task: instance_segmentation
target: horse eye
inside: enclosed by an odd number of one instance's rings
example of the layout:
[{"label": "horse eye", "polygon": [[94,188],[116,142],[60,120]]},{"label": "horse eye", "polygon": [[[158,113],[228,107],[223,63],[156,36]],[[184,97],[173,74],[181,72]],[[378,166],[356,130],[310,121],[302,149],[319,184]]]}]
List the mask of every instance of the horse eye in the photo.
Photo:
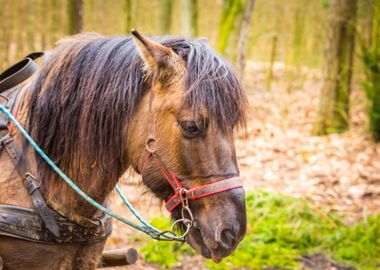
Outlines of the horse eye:
[{"label": "horse eye", "polygon": [[187,134],[192,135],[197,135],[199,130],[197,126],[195,121],[181,121],[180,123],[181,127]]}]

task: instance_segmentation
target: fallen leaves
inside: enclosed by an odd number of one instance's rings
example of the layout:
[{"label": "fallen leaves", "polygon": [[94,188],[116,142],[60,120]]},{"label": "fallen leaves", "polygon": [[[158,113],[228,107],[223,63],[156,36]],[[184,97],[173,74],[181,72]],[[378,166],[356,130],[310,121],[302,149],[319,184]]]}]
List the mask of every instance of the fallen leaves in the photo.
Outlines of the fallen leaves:
[{"label": "fallen leaves", "polygon": [[[361,88],[354,88],[351,101],[351,130],[342,134],[334,134],[322,137],[312,135],[313,125],[317,115],[319,98],[319,91],[322,85],[321,77],[314,71],[302,70],[302,89],[292,89],[286,80],[287,68],[283,65],[278,65],[274,70],[283,76],[274,76],[278,79],[273,82],[271,91],[265,91],[264,69],[256,62],[254,65],[249,65],[246,86],[250,95],[250,103],[252,107],[252,111],[246,134],[237,141],[237,151],[242,173],[247,189],[261,187],[271,190],[275,190],[296,196],[306,196],[312,198],[315,203],[332,210],[341,212],[349,217],[350,221],[378,211],[380,207],[380,145],[373,143],[367,130],[367,120],[365,110],[365,95]],[[255,77],[263,80],[250,79]]]}]

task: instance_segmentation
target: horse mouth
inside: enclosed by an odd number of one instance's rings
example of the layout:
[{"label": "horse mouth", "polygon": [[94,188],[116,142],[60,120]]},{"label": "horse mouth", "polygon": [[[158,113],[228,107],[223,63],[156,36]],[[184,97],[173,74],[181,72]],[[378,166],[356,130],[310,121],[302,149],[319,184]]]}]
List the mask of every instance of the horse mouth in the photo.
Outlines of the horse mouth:
[{"label": "horse mouth", "polygon": [[189,245],[193,247],[196,250],[204,257],[208,259],[212,259],[215,263],[218,263],[222,261],[225,256],[221,257],[216,255],[211,249],[207,247],[206,242],[202,235],[201,228],[200,230],[199,226],[195,220],[195,225],[192,230],[188,240]]}]

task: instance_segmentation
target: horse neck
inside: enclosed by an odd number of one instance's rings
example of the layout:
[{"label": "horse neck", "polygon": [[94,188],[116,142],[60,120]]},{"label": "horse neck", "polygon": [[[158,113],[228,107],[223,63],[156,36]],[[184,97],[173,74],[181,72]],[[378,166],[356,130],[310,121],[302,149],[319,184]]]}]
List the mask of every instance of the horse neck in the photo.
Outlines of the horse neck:
[{"label": "horse neck", "polygon": [[[91,218],[100,213],[96,208],[91,205],[85,200],[58,176],[55,175],[48,180],[50,181],[43,181],[42,187],[44,194],[48,201],[48,202],[53,200],[65,209],[86,217]],[[117,183],[118,179],[109,179],[105,176],[101,174],[94,168],[89,176],[89,180],[82,181],[91,183],[76,183],[85,193],[100,204],[107,205],[109,196]],[[71,179],[75,182],[77,180]]]},{"label": "horse neck", "polygon": [[[91,218],[100,214],[101,214],[96,208],[91,205],[69,186],[64,180],[42,161],[40,163],[36,161],[36,157],[37,153],[29,146],[23,157],[28,159],[31,167],[32,174],[38,176],[37,179],[41,184],[41,190],[48,203],[53,201],[59,204],[64,209],[86,217]],[[109,195],[114,188],[119,178],[115,178],[107,177],[107,171],[99,168],[99,166],[95,162],[87,172],[86,175],[82,175],[79,182],[77,176],[74,176],[70,179],[85,193],[100,204],[107,205]],[[30,94],[26,93],[24,104],[21,109],[20,107],[19,118],[23,126],[27,126],[27,117],[29,108]],[[21,133],[17,132],[16,137],[18,137],[19,144],[22,145]],[[68,176],[76,174],[73,172],[67,171],[61,168]],[[79,154],[75,156],[81,160],[81,155]]]}]

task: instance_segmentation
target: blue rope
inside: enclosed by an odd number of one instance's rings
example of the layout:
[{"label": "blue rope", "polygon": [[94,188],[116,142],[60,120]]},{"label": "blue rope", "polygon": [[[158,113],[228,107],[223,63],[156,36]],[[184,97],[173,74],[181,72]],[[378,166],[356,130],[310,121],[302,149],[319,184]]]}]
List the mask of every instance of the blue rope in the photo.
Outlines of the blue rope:
[{"label": "blue rope", "polygon": [[84,199],[92,205],[106,214],[134,228],[147,234],[154,239],[160,240],[159,234],[160,235],[168,240],[176,240],[183,241],[183,239],[167,234],[163,233],[157,229],[152,226],[139,215],[124,195],[121,190],[117,185],[116,190],[118,194],[119,194],[123,201],[135,216],[144,226],[141,226],[120,216],[108,208],[107,208],[100,204],[90,197],[71,180],[44,152],[35,142],[30,136],[27,132],[22,126],[14,117],[8,109],[2,105],[0,105],[0,111],[3,111],[8,118],[14,123],[17,128],[25,138],[31,145],[35,150],[44,160],[65,182],[78,194]]},{"label": "blue rope", "polygon": [[125,204],[135,217],[146,227],[156,232],[156,233],[160,233],[162,232],[151,225],[144,219],[140,216],[132,205],[123,193],[119,186],[117,184],[116,189],[116,190],[119,195]]}]

